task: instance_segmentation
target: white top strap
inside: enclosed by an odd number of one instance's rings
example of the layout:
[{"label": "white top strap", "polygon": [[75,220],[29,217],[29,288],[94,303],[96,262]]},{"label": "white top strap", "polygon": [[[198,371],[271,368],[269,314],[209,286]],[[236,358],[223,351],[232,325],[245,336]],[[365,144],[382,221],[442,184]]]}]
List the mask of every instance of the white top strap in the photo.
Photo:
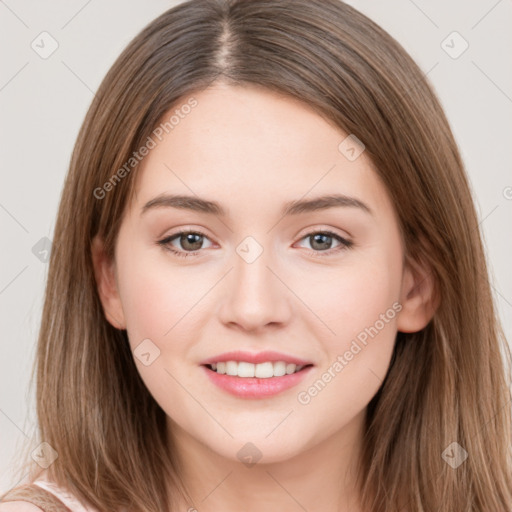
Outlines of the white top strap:
[{"label": "white top strap", "polygon": [[32,483],[52,493],[74,512],[99,512],[97,509],[90,506],[85,506],[73,495],[66,489],[59,486],[53,482],[51,482],[40,476]]}]

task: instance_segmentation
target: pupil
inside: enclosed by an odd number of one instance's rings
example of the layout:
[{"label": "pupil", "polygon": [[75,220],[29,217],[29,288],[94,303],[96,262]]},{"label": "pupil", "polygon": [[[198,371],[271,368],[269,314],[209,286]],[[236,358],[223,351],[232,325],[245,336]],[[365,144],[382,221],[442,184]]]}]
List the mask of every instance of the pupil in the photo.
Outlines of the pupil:
[{"label": "pupil", "polygon": [[[202,242],[201,237],[202,236],[197,234],[191,233],[189,233],[184,235],[185,240],[185,244],[184,247],[185,249],[187,244],[198,245],[197,247],[189,247],[190,250],[195,250],[200,249]],[[196,242],[195,240],[194,242],[194,238],[196,238]],[[200,238],[198,242],[197,238]]]},{"label": "pupil", "polygon": [[[324,234],[315,234],[317,235],[313,235],[314,244],[312,244],[312,247],[315,248],[314,245],[315,243],[320,242],[319,250],[324,250],[326,249],[325,242],[325,238],[329,239],[332,238],[328,235]],[[322,239],[324,242],[323,246],[322,244]]]}]

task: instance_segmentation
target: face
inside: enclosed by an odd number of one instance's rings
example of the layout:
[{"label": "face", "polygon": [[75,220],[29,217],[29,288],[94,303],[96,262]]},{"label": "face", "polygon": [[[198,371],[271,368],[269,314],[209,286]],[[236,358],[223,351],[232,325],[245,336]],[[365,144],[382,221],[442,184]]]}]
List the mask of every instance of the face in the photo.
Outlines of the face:
[{"label": "face", "polygon": [[[403,266],[404,254],[398,223],[388,195],[365,152],[354,158],[363,148],[300,101],[251,87],[232,87],[218,84],[192,96],[197,103],[147,154],[138,173],[134,200],[128,205],[117,239],[114,263],[106,264],[95,254],[95,266],[102,269],[99,287],[107,319],[118,328],[126,328],[137,368],[146,386],[168,416],[170,426],[230,460],[240,459],[239,450],[248,442],[258,448],[264,462],[283,461],[305,451],[339,433],[359,428],[367,405],[380,386],[388,369],[397,329],[420,329],[422,321],[409,303],[414,300],[413,278]],[[339,196],[337,200],[314,201],[324,196]],[[170,196],[186,196],[191,199],[173,200]]]}]

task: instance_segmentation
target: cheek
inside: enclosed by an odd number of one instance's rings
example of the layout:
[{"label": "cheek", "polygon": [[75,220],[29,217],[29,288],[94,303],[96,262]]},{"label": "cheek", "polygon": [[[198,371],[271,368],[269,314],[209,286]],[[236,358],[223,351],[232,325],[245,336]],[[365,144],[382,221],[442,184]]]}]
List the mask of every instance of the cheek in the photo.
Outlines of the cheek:
[{"label": "cheek", "polygon": [[[401,279],[401,254],[398,245],[388,245],[388,250],[368,251],[365,255],[339,270],[329,281],[329,293],[324,294],[323,300],[316,294],[310,297],[334,333],[324,334],[322,344],[326,352],[326,358],[310,382],[303,386],[297,395],[297,400],[311,416],[322,415],[325,419],[325,430],[334,431],[363,410],[378,390],[387,372],[393,351],[396,334],[396,317],[401,308],[399,303]],[[326,416],[325,410],[331,411]]]},{"label": "cheek", "polygon": [[[184,393],[178,382],[188,378],[189,368],[180,363],[189,358],[190,340],[197,339],[190,321],[194,312],[194,306],[205,291],[201,291],[209,282],[200,272],[173,270],[172,265],[162,252],[130,246],[130,252],[124,252],[126,257],[118,259],[119,290],[127,327],[128,338],[139,374],[153,397],[166,413],[172,417],[185,417],[196,414],[200,416],[200,409],[192,414],[188,409],[188,395]],[[174,397],[173,401],[168,400],[170,396]],[[145,353],[150,355],[144,360]]]},{"label": "cheek", "polygon": [[[386,313],[400,297],[401,273],[400,256],[376,251],[375,254],[357,255],[327,272],[311,273],[311,277],[302,279],[303,297],[312,310],[328,329],[323,329],[326,345],[331,351],[341,349],[362,331],[378,322],[378,326],[382,327],[380,320],[382,315]],[[388,317],[392,317],[386,325],[394,326],[394,309]]]},{"label": "cheek", "polygon": [[163,250],[149,250],[145,248],[130,247],[130,251],[123,253],[127,256],[119,259],[118,267],[119,287],[122,305],[126,320],[128,334],[133,349],[141,340],[149,338],[162,350],[169,350],[168,340],[175,336],[187,323],[187,313],[204,293],[200,282],[205,281],[200,274],[191,270],[179,270],[172,267],[172,262],[167,258]]}]

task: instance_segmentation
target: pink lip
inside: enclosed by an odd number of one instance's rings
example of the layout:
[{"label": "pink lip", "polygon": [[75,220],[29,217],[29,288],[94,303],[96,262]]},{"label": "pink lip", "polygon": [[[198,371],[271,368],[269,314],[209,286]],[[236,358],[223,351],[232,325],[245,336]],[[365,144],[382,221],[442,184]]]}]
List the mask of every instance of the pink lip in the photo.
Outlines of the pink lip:
[{"label": "pink lip", "polygon": [[256,353],[252,353],[243,351],[230,351],[210,358],[200,363],[203,365],[207,365],[219,362],[234,361],[240,362],[241,361],[256,364],[266,362],[274,362],[283,361],[287,363],[293,363],[299,366],[304,366],[313,363],[303,360],[296,357],[273,351],[265,351]]},{"label": "pink lip", "polygon": [[[235,396],[243,398],[263,398],[275,395],[284,391],[296,385],[305,378],[305,377],[314,366],[308,366],[295,373],[278,377],[262,378],[245,378],[223,374],[219,374],[211,369],[207,366],[201,366],[212,382],[220,388]],[[253,362],[243,358],[239,359],[234,358],[226,360],[233,360]],[[269,362],[269,359],[264,360]]]}]

